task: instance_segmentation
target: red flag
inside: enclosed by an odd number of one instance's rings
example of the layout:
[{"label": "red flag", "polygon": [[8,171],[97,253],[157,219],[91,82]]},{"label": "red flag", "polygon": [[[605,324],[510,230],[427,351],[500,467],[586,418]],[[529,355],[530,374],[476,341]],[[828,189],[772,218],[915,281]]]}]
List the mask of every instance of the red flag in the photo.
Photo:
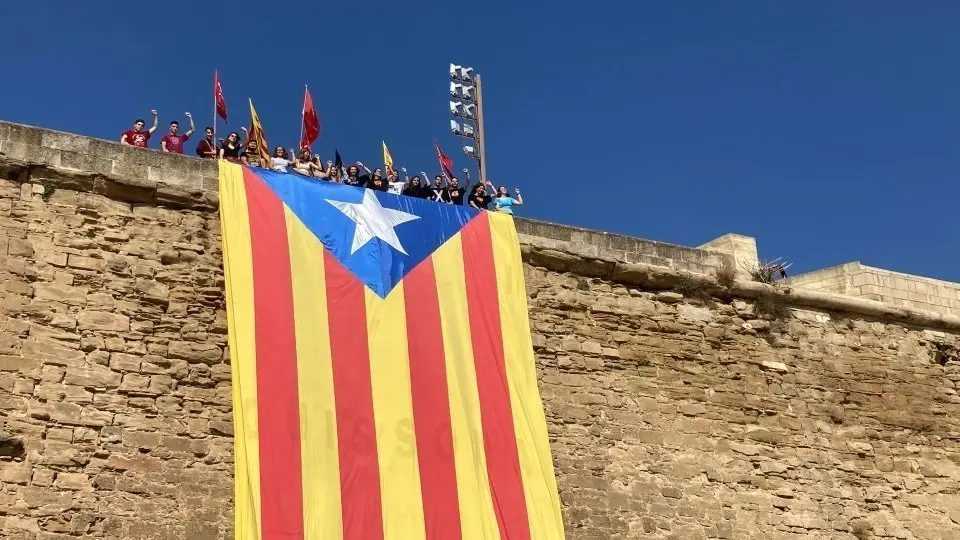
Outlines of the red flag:
[{"label": "red flag", "polygon": [[305,89],[305,94],[302,112],[303,133],[300,145],[301,148],[308,147],[319,137],[320,127],[318,116],[313,104],[312,97],[308,89]]},{"label": "red flag", "polygon": [[215,103],[216,111],[216,115],[222,118],[227,123],[227,108],[223,94],[222,87],[220,83],[217,70],[215,71],[214,90]]},{"label": "red flag", "polygon": [[439,146],[439,144],[435,142],[435,146],[439,163],[447,180],[453,177],[452,169],[454,165],[452,159],[447,156],[442,150]]}]

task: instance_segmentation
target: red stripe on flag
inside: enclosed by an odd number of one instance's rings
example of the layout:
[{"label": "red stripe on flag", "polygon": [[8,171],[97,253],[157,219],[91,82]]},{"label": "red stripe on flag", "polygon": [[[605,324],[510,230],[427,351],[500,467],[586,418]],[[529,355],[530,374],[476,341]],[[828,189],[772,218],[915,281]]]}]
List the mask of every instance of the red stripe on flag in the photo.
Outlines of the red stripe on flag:
[{"label": "red stripe on flag", "polygon": [[245,168],[243,172],[248,207],[251,241],[254,290],[256,359],[261,499],[261,539],[303,539],[303,507],[301,477],[301,454],[297,362],[290,259],[283,203],[262,180]]},{"label": "red stripe on flag", "polygon": [[507,381],[498,297],[498,293],[490,227],[486,213],[482,212],[461,230],[464,266],[467,270],[466,282],[468,309],[481,413],[481,419],[487,468],[493,501],[501,536],[513,540],[527,540],[531,537],[528,519]]},{"label": "red stripe on flag", "polygon": [[382,508],[378,457],[372,392],[365,303],[365,286],[325,250],[324,261],[335,399],[338,440],[343,532],[343,540],[378,540],[383,538]]},{"label": "red stripe on flag", "polygon": [[445,358],[436,280],[431,258],[422,262],[404,278],[405,313],[408,326],[407,333],[414,421],[426,535],[426,540],[457,540],[461,538],[461,528]]}]

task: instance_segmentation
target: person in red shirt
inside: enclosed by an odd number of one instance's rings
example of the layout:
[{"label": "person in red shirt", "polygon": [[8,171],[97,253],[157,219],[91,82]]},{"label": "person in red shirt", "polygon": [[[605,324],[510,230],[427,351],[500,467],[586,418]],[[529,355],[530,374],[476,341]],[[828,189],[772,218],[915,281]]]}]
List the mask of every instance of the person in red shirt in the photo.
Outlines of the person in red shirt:
[{"label": "person in red shirt", "polygon": [[161,148],[164,153],[172,153],[183,154],[183,145],[195,131],[195,126],[191,114],[187,111],[185,115],[190,124],[190,129],[185,133],[181,135],[177,133],[179,129],[179,123],[175,121],[170,122],[169,128],[170,132],[161,139]]},{"label": "person in red shirt", "polygon": [[120,141],[122,145],[132,146],[142,148],[146,148],[150,137],[156,130],[158,126],[158,114],[156,110],[152,110],[153,120],[153,126],[148,131],[144,131],[145,122],[142,118],[135,121],[134,128],[126,131],[122,134]]},{"label": "person in red shirt", "polygon": [[196,151],[197,155],[204,158],[211,158],[216,159],[219,150],[214,140],[214,131],[212,127],[205,127],[205,139],[203,139],[197,144]]}]

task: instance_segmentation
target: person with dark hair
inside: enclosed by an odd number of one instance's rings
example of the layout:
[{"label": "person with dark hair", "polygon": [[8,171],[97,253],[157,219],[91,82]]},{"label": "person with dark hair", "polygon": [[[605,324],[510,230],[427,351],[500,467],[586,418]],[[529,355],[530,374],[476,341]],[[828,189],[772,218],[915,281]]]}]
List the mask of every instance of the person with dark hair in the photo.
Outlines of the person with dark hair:
[{"label": "person with dark hair", "polygon": [[292,151],[289,155],[287,151],[281,146],[276,146],[274,156],[271,157],[270,164],[270,169],[277,172],[288,172],[287,166],[296,165],[296,160],[292,155]]},{"label": "person with dark hair", "polygon": [[410,179],[406,186],[402,191],[401,194],[406,196],[418,198],[425,198],[425,193],[421,184],[421,180],[419,175],[416,175]]},{"label": "person with dark hair", "polygon": [[518,206],[523,204],[523,200],[521,195],[519,189],[515,188],[515,192],[516,198],[510,197],[506,186],[500,186],[498,190],[497,195],[492,201],[495,206],[495,210],[501,212],[513,215],[513,206]]},{"label": "person with dark hair", "polygon": [[443,177],[440,175],[435,175],[435,182],[433,186],[428,187],[427,192],[426,199],[439,202],[449,203],[449,195],[445,186]]},{"label": "person with dark hair", "polygon": [[261,158],[256,140],[249,140],[240,155],[241,163],[251,167],[264,168],[263,160]]},{"label": "person with dark hair", "polygon": [[214,140],[214,131],[212,127],[205,127],[205,138],[200,141],[199,142],[196,148],[196,153],[199,157],[206,158],[216,158],[218,154],[218,149]]},{"label": "person with dark hair", "polygon": [[364,166],[358,161],[357,164],[348,166],[346,170],[346,175],[343,180],[343,184],[362,187],[366,185],[369,180],[369,175],[360,175],[360,171],[359,166]]},{"label": "person with dark hair", "polygon": [[144,131],[145,122],[142,118],[135,121],[133,129],[127,130],[121,135],[120,143],[127,146],[131,146],[141,148],[147,148],[150,137],[158,129],[158,114],[156,110],[152,110],[153,120],[153,125],[149,130]]},{"label": "person with dark hair", "polygon": [[236,132],[231,132],[223,143],[220,149],[219,154],[220,159],[224,159],[235,163],[240,161],[240,156],[241,146],[239,134]]},{"label": "person with dark hair", "polygon": [[404,179],[400,181],[396,169],[390,167],[387,176],[388,186],[388,193],[401,194],[409,181],[409,178],[407,174],[407,170],[405,167],[401,168],[404,175]]},{"label": "person with dark hair", "polygon": [[385,177],[384,179],[381,168],[377,168],[372,173],[365,187],[372,190],[386,192],[390,185]]},{"label": "person with dark hair", "polygon": [[458,185],[458,179],[455,177],[451,177],[448,183],[447,190],[447,198],[449,203],[457,205],[462,205],[466,194],[464,188]]},{"label": "person with dark hair", "polygon": [[469,206],[478,209],[487,210],[492,198],[487,192],[486,185],[487,184],[479,183],[474,186],[473,190],[468,198],[468,202]]},{"label": "person with dark hair", "polygon": [[195,126],[190,112],[186,112],[185,115],[190,124],[190,129],[182,135],[178,135],[179,125],[178,121],[171,121],[169,127],[170,132],[161,139],[161,148],[163,152],[172,153],[183,154],[183,145],[195,131]]}]

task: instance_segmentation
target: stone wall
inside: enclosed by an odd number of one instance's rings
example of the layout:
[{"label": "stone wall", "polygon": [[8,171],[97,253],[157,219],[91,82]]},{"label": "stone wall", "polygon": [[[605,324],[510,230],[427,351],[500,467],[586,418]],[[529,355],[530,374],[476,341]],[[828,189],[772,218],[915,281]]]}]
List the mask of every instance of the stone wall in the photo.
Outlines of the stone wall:
[{"label": "stone wall", "polygon": [[793,287],[829,292],[876,300],[889,304],[955,315],[960,315],[960,284],[931,278],[902,273],[864,265],[858,262],[853,262],[838,266],[810,272],[792,277],[786,283]]},{"label": "stone wall", "polygon": [[[0,458],[0,537],[12,539],[113,538],[229,538],[232,519],[232,451],[229,365],[225,361],[226,332],[218,218],[209,207],[161,206],[131,186],[117,185],[99,177],[57,176],[44,166],[26,170],[0,161],[0,401],[1,430],[23,441],[23,454]],[[93,184],[105,193],[139,197],[138,204],[57,186]],[[18,454],[20,449],[0,446],[0,454]]]},{"label": "stone wall", "polygon": [[[791,295],[739,284],[728,290],[683,277],[664,282],[665,274],[627,284],[573,274],[564,260],[530,253],[526,272],[535,347],[569,538],[747,539],[960,538],[960,362],[956,319],[947,330],[894,323],[841,298],[817,297],[831,311],[793,307]],[[805,296],[803,304],[818,304]]]},{"label": "stone wall", "polygon": [[[527,221],[520,223],[538,368],[569,538],[746,539],[960,538],[960,395],[960,318],[812,291],[770,288],[721,275],[729,255]],[[221,539],[232,538],[232,458],[229,374],[215,195],[194,183],[123,178],[125,153],[106,170],[65,169],[62,149],[59,164],[0,157],[0,438],[0,538],[40,540],[78,538]],[[163,168],[164,159],[187,160],[143,151],[142,166]],[[9,147],[0,123],[0,151]]]}]

